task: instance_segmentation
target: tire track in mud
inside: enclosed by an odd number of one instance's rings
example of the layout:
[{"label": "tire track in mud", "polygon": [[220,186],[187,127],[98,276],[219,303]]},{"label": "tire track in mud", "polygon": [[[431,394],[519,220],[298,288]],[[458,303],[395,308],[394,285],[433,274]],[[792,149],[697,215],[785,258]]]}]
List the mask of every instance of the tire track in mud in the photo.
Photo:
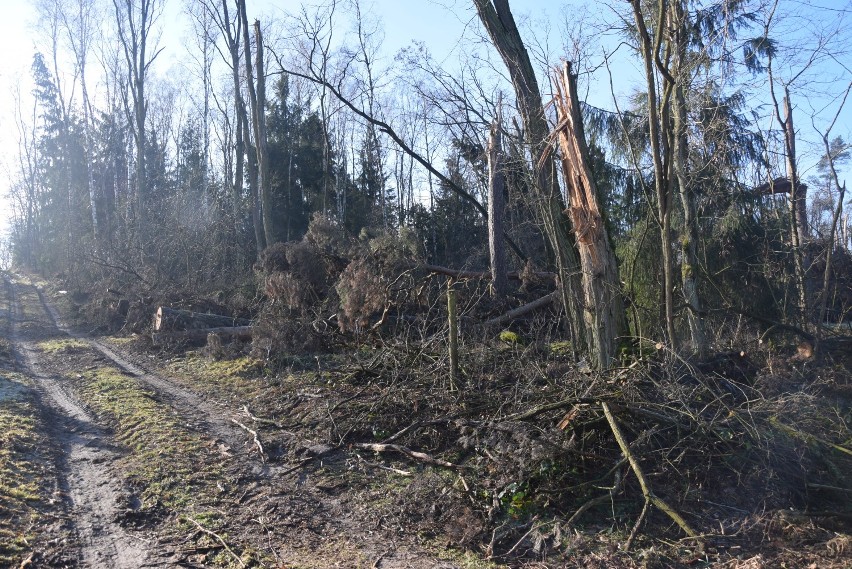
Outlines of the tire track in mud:
[{"label": "tire track in mud", "polygon": [[[305,479],[289,480],[279,474],[292,472],[300,465],[271,465],[262,461],[255,452],[251,437],[231,422],[239,413],[229,412],[227,407],[146,369],[129,355],[123,354],[113,347],[86,334],[76,332],[64,322],[57,309],[48,302],[39,287],[33,286],[43,310],[55,330],[71,338],[85,342],[101,354],[117,367],[157,393],[164,403],[177,411],[196,430],[225,443],[235,455],[236,462],[231,464],[243,474],[243,483],[248,485],[246,493],[258,488],[258,484],[269,487],[270,497],[277,496],[279,500],[289,495],[291,504],[281,508],[301,510],[304,516],[308,510],[313,511],[313,521],[324,525],[330,521],[327,516],[331,514],[336,520],[332,525],[350,535],[341,536],[344,542],[354,541],[353,551],[356,557],[365,555],[377,557],[374,566],[390,569],[412,568],[417,569],[454,569],[456,565],[442,561],[428,554],[404,545],[390,548],[371,531],[365,532],[363,520],[351,518],[344,513],[342,519],[339,511],[333,515],[328,509],[331,505],[312,500],[306,494]],[[295,561],[304,561],[303,553],[290,549],[284,542],[277,545],[269,543],[263,548],[277,556],[276,549],[283,555],[289,550],[289,557]],[[312,567],[340,566],[347,561],[323,562],[318,559],[318,564],[306,565]],[[317,533],[317,527],[299,530],[323,541],[328,540]],[[306,448],[311,445],[310,441],[296,439],[293,444]],[[267,502],[263,509],[278,510],[278,504]]]},{"label": "tire track in mud", "polygon": [[72,530],[77,539],[79,564],[84,567],[111,569],[164,566],[164,559],[152,540],[129,534],[117,521],[125,509],[121,504],[123,494],[112,466],[120,454],[112,447],[108,432],[95,422],[73,395],[67,392],[56,378],[44,373],[40,364],[42,356],[36,348],[36,343],[54,335],[50,323],[28,319],[27,324],[46,327],[39,332],[21,331],[25,312],[21,306],[17,284],[4,275],[3,279],[8,299],[11,325],[10,338],[19,368],[33,379],[48,417],[50,435],[61,450],[60,463],[60,487],[68,499],[65,504]]},{"label": "tire track in mud", "polygon": [[166,403],[177,409],[184,417],[192,420],[199,431],[205,431],[219,439],[233,449],[237,449],[244,445],[246,438],[245,433],[234,426],[231,421],[223,416],[226,412],[222,408],[196,393],[145,369],[119,353],[115,349],[103,342],[86,334],[76,332],[66,325],[56,308],[46,301],[42,292],[38,287],[34,287],[42,307],[54,327],[63,334],[71,338],[85,342],[100,353],[114,365],[125,373],[134,377],[164,397]]}]

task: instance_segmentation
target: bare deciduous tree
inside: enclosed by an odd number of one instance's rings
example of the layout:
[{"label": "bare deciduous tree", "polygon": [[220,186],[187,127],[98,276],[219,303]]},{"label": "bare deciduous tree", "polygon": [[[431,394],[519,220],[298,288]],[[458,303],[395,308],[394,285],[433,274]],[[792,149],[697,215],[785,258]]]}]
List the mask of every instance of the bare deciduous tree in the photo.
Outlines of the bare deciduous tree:
[{"label": "bare deciduous tree", "polygon": [[141,0],[137,3],[132,0],[113,0],[119,40],[126,60],[130,100],[124,100],[126,114],[131,125],[136,147],[135,180],[136,193],[135,199],[138,235],[140,243],[144,246],[147,234],[148,207],[147,203],[148,197],[146,158],[147,145],[146,122],[148,108],[145,88],[151,66],[162,50],[157,48],[157,42],[154,36],[155,26],[162,12],[162,0]]}]

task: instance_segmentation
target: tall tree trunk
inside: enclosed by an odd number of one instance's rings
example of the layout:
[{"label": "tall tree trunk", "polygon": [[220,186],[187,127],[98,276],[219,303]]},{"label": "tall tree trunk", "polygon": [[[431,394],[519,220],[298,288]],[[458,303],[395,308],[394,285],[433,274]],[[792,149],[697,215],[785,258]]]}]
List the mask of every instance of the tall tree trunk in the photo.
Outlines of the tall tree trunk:
[{"label": "tall tree trunk", "polygon": [[[262,204],[259,191],[259,177],[256,146],[248,142],[245,146],[246,152],[250,196],[251,212],[258,258],[260,254],[268,245],[265,234],[263,221],[262,208]],[[243,137],[245,141],[249,141],[251,138],[248,118],[244,116],[243,125]],[[243,110],[245,114],[245,108]]]},{"label": "tall tree trunk", "polygon": [[257,151],[258,173],[258,184],[262,207],[264,233],[267,246],[282,240],[280,228],[276,220],[276,204],[273,196],[269,175],[270,170],[266,121],[266,83],[263,38],[259,21],[255,20],[254,24],[256,48],[255,59],[256,85],[256,103],[253,110],[254,119],[255,143]]},{"label": "tall tree trunk", "polygon": [[[267,214],[264,210],[265,200],[270,200],[269,210],[272,206],[268,190],[268,177],[264,176],[262,161],[265,157],[265,118],[262,126],[258,119],[260,112],[258,93],[255,86],[254,67],[251,56],[251,51],[245,0],[236,0],[242,29],[244,60],[244,66],[246,74],[246,83],[251,113],[251,122],[246,118],[244,128],[244,138],[247,144],[249,180],[252,196],[252,213],[255,226],[255,234],[259,252],[275,240],[274,226],[271,222],[268,227],[265,223]],[[247,142],[252,139],[248,131],[250,124],[254,135],[254,145]],[[273,241],[268,241],[271,236]]]},{"label": "tall tree trunk", "polygon": [[[222,16],[218,23],[225,37],[230,57],[234,92],[234,109],[236,123],[234,127],[235,150],[234,161],[234,173],[232,183],[232,191],[235,222],[240,225],[240,203],[242,199],[244,176],[244,166],[246,154],[244,132],[244,123],[247,119],[246,114],[245,103],[243,99],[239,72],[240,64],[239,42],[241,26],[241,20],[237,17],[234,25],[236,29],[232,31],[228,7],[228,0],[222,0]],[[261,243],[255,238],[255,252],[258,257],[262,248]]]},{"label": "tall tree trunk", "polygon": [[616,256],[610,242],[599,208],[596,183],[592,174],[589,155],[583,128],[579,99],[576,92],[576,77],[571,74],[570,64],[566,62],[562,73],[557,72],[554,78],[557,91],[555,100],[559,127],[558,135],[562,156],[562,164],[570,205],[570,213],[580,255],[586,334],[590,349],[599,369],[605,369],[611,366],[617,355],[618,340],[625,335],[627,329]]},{"label": "tall tree trunk", "polygon": [[88,91],[86,76],[87,59],[90,43],[94,38],[92,31],[93,17],[93,4],[88,0],[77,0],[74,4],[66,6],[57,3],[57,9],[72,11],[74,13],[63,13],[63,23],[79,74],[82,96],[82,102],[84,117],[84,137],[85,141],[84,158],[91,219],[92,223],[92,235],[96,244],[103,239],[100,223],[101,212],[99,212],[98,194],[94,179],[92,164],[92,131],[91,106]]},{"label": "tall tree trunk", "polygon": [[[250,208],[255,240],[255,252],[257,259],[266,247],[259,197],[256,152],[251,142],[251,128],[240,79],[240,54],[239,45],[241,36],[246,44],[245,48],[248,66],[251,67],[250,49],[248,45],[248,38],[242,13],[245,7],[243,1],[236,0],[238,13],[234,25],[235,29],[231,31],[231,22],[228,10],[228,0],[222,0],[222,8],[223,20],[219,23],[226,37],[231,57],[231,63],[234,86],[235,109],[237,118],[236,133],[236,149],[234,187],[235,199],[241,196],[245,164],[248,164],[248,172]],[[250,76],[248,82],[251,94],[254,88],[253,80]]]},{"label": "tall tree trunk", "polygon": [[678,187],[684,214],[684,234],[681,238],[681,252],[682,256],[681,275],[682,291],[688,310],[688,321],[693,350],[702,358],[708,353],[708,343],[702,308],[699,296],[696,273],[698,265],[697,245],[699,237],[694,188],[688,178],[688,161],[689,153],[687,131],[687,111],[685,93],[688,88],[689,73],[687,67],[687,33],[684,9],[681,0],[675,0],[671,3],[672,9],[670,23],[673,28],[671,35],[675,38],[677,56],[675,65],[674,108],[673,124],[674,132],[674,168],[678,183]]},{"label": "tall tree trunk", "polygon": [[160,0],[142,0],[137,4],[130,0],[113,0],[118,26],[119,36],[129,68],[132,100],[132,109],[128,110],[131,119],[136,150],[135,179],[136,194],[135,199],[138,238],[143,247],[147,240],[148,184],[146,162],[146,152],[148,144],[145,126],[147,114],[147,102],[145,92],[148,69],[160,51],[149,57],[148,50],[148,40],[154,23],[162,6]]},{"label": "tall tree trunk", "polygon": [[661,116],[661,109],[665,119],[667,113],[669,92],[664,93],[662,106],[656,93],[656,79],[653,71],[658,54],[663,32],[662,27],[665,3],[661,2],[653,45],[642,11],[640,0],[631,0],[637,29],[640,39],[640,48],[643,57],[645,76],[648,92],[647,100],[650,144],[653,163],[657,204],[657,220],[660,226],[663,263],[663,288],[662,292],[665,315],[666,330],[671,350],[677,350],[677,337],[674,325],[674,265],[672,255],[671,224],[671,192],[669,177],[670,164],[666,167],[663,160],[666,137],[663,128],[664,120]]},{"label": "tall tree trunk", "polygon": [[498,99],[497,110],[497,116],[492,124],[488,148],[489,196],[488,197],[488,222],[489,246],[492,280],[492,293],[499,298],[505,296],[507,289],[507,265],[503,233],[506,181],[503,169],[502,127],[502,115],[501,111],[502,101]]},{"label": "tall tree trunk", "polygon": [[567,315],[570,334],[577,350],[584,352],[586,345],[579,293],[579,262],[571,233],[570,222],[563,213],[565,207],[556,176],[556,167],[548,142],[549,130],[536,77],[527,51],[521,38],[507,0],[473,0],[481,21],[509,72],[524,125],[533,169],[533,182],[541,215],[548,239],[555,255],[560,287],[560,299]]},{"label": "tall tree trunk", "polygon": [[787,175],[791,185],[790,194],[789,213],[791,241],[794,259],[794,269],[798,292],[800,325],[806,330],[810,330],[809,301],[812,296],[812,291],[807,274],[807,270],[810,265],[810,260],[805,248],[808,233],[807,226],[807,217],[805,201],[806,196],[804,187],[799,182],[797,167],[796,138],[789,90],[785,85],[785,92],[783,103],[785,116],[783,124],[784,130]]},{"label": "tall tree trunk", "polygon": [[698,265],[697,245],[698,239],[698,230],[694,190],[691,186],[686,172],[688,156],[686,129],[686,111],[683,90],[680,85],[675,88],[675,111],[674,118],[675,140],[674,167],[678,181],[679,192],[684,213],[684,234],[681,238],[681,252],[682,256],[681,275],[682,292],[688,308],[688,321],[693,350],[702,358],[707,354],[708,344],[702,308],[698,291],[696,272]]}]

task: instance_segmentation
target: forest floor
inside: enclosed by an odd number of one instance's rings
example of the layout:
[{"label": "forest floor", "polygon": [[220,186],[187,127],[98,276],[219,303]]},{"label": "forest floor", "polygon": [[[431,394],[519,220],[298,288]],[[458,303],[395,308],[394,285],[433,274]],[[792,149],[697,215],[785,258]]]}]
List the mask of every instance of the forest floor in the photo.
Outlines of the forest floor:
[{"label": "forest floor", "polygon": [[[217,359],[202,350],[152,352],[149,343],[135,337],[91,336],[71,325],[61,297],[30,278],[5,275],[0,300],[0,567],[309,567],[420,568],[559,567],[719,567],[746,569],[769,567],[849,567],[852,562],[851,516],[843,503],[822,514],[775,508],[742,497],[754,480],[730,481],[728,489],[697,505],[688,496],[677,503],[701,534],[695,539],[685,537],[659,511],[642,526],[631,553],[620,549],[636,519],[637,495],[625,501],[623,479],[632,476],[625,460],[618,458],[595,486],[606,499],[589,499],[581,513],[604,510],[608,521],[578,525],[552,521],[548,504],[532,504],[530,479],[506,484],[501,494],[485,492],[486,480],[503,476],[498,446],[481,437],[474,456],[491,463],[472,461],[473,452],[448,444],[439,425],[450,423],[471,438],[483,430],[508,430],[509,420],[485,425],[471,400],[461,409],[445,408],[443,417],[420,415],[419,407],[432,409],[425,393],[381,384],[372,368],[347,364],[345,357],[296,361],[286,373],[271,373],[249,356]],[[552,410],[564,416],[564,406],[505,415],[516,420],[507,437],[521,447],[529,442],[517,423]],[[840,438],[839,455],[828,462],[841,470],[838,478],[852,484]],[[839,411],[851,420],[848,377]],[[851,497],[849,486],[833,489]],[[437,407],[451,406],[454,395]]]}]

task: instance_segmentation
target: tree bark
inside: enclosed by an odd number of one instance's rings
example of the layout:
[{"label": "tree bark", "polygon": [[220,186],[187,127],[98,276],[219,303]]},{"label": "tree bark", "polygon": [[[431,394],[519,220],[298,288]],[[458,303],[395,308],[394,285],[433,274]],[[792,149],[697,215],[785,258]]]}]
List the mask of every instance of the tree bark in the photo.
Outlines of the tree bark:
[{"label": "tree bark", "polygon": [[[221,16],[216,12],[217,22],[225,38],[230,58],[234,92],[234,111],[236,123],[234,127],[234,166],[231,187],[235,219],[238,227],[242,223],[239,219],[240,209],[239,205],[242,199],[243,190],[245,158],[246,154],[243,123],[246,118],[245,103],[242,96],[239,71],[240,67],[239,39],[241,34],[241,20],[237,17],[234,24],[236,30],[232,32],[227,0],[222,0],[221,4],[222,8]],[[259,259],[261,247],[256,234],[256,255]]]},{"label": "tree bark", "polygon": [[581,310],[582,302],[579,297],[579,262],[571,233],[569,220],[563,213],[565,207],[556,176],[556,166],[548,142],[549,130],[536,77],[527,51],[521,38],[507,0],[473,0],[481,21],[508,70],[516,94],[517,102],[523,121],[533,169],[533,185],[547,237],[554,252],[559,279],[561,302],[568,317],[567,321],[571,338],[578,350],[582,352],[586,344]]},{"label": "tree bark", "polygon": [[[258,254],[269,245],[264,224],[262,202],[264,194],[260,163],[260,144],[257,117],[258,101],[252,61],[245,0],[236,0],[242,33],[247,92],[249,96],[249,105],[253,121],[249,120],[248,112],[244,104],[242,108],[243,118],[243,137],[246,144],[246,148],[252,206],[252,215]],[[254,132],[254,144],[251,144],[252,137],[250,131]]]},{"label": "tree bark", "polygon": [[674,28],[672,35],[675,39],[677,56],[674,77],[676,84],[674,88],[674,168],[678,183],[678,187],[684,214],[684,234],[681,238],[681,251],[682,257],[681,274],[682,292],[688,308],[687,316],[693,350],[701,359],[707,355],[708,343],[705,327],[703,311],[699,295],[696,273],[698,265],[697,245],[699,236],[695,200],[695,192],[688,175],[688,161],[689,153],[687,131],[687,113],[685,93],[688,88],[688,72],[686,68],[687,32],[684,12],[679,0],[675,0],[672,4],[673,11],[671,21]]},{"label": "tree bark", "polygon": [[450,369],[451,389],[456,389],[459,376],[459,371],[458,326],[456,292],[453,287],[451,279],[448,283],[447,293],[448,311],[448,346],[450,365]]},{"label": "tree bark", "polygon": [[584,134],[579,101],[576,91],[576,77],[571,74],[570,63],[566,62],[561,74],[557,71],[554,78],[557,92],[555,99],[558,122],[557,133],[562,155],[562,164],[570,205],[570,213],[580,255],[586,335],[590,351],[599,369],[605,369],[611,366],[617,355],[618,340],[626,333],[626,319],[623,305],[617,260],[611,244],[599,209],[596,184],[591,170],[589,154]]},{"label": "tree bark", "polygon": [[256,105],[253,109],[258,166],[258,183],[262,208],[264,233],[267,246],[282,240],[280,228],[275,215],[275,201],[273,197],[269,175],[270,170],[266,121],[266,81],[263,39],[259,21],[255,20],[254,24],[256,49],[255,56],[256,88]]},{"label": "tree bark", "polygon": [[794,269],[798,292],[800,325],[806,330],[810,331],[809,300],[812,296],[812,291],[807,274],[807,269],[811,264],[805,248],[808,233],[807,226],[807,217],[805,201],[806,191],[798,181],[796,145],[796,139],[789,90],[785,85],[785,95],[783,100],[784,114],[784,132],[787,176],[791,183],[789,207],[790,229],[794,260]]},{"label": "tree bark", "polygon": [[501,102],[498,101],[497,116],[491,128],[488,152],[489,185],[488,218],[489,247],[492,279],[492,294],[499,298],[505,295],[507,290],[507,271],[505,247],[503,241],[503,227],[505,204],[505,195],[506,183],[503,169]]}]

